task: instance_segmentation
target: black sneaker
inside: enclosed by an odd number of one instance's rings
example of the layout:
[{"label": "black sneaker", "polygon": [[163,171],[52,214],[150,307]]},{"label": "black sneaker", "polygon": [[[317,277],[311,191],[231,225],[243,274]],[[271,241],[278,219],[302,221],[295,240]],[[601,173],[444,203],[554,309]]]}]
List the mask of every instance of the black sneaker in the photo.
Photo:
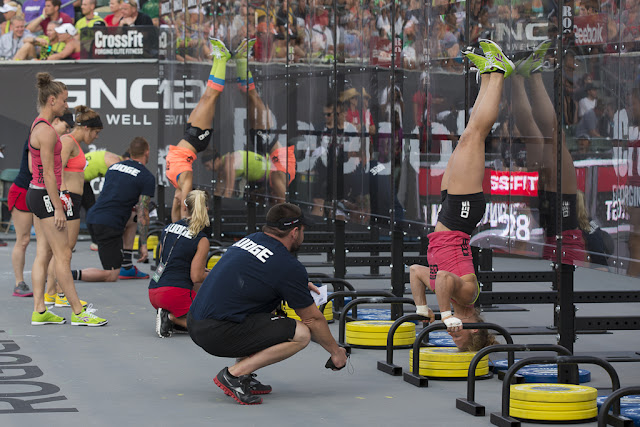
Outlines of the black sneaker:
[{"label": "black sneaker", "polygon": [[160,338],[169,337],[171,336],[172,328],[172,323],[169,317],[169,312],[166,310],[161,308],[157,310],[156,321],[156,333]]},{"label": "black sneaker", "polygon": [[245,375],[238,377],[232,377],[226,367],[220,371],[214,379],[214,383],[223,390],[225,394],[230,396],[236,400],[239,404],[248,405],[261,404],[263,399],[251,393],[250,384],[252,377],[251,375]]},{"label": "black sneaker", "polygon": [[250,374],[251,378],[249,385],[251,394],[254,395],[268,394],[272,391],[272,387],[270,385],[266,385],[259,382],[256,378],[257,374],[253,373]]},{"label": "black sneaker", "polygon": [[173,324],[173,328],[172,333],[177,334],[187,334],[189,333],[187,328],[185,328],[177,324]]}]

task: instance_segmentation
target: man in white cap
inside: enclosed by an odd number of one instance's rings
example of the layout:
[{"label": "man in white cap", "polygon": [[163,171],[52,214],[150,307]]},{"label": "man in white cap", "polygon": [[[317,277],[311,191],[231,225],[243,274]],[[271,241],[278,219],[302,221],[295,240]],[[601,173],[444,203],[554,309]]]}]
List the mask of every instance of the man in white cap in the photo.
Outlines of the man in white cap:
[{"label": "man in white cap", "polygon": [[80,58],[80,42],[75,37],[78,33],[73,24],[65,23],[55,28],[55,31],[58,35],[58,39],[66,45],[61,52],[50,55],[46,60],[58,60],[67,59],[76,60]]},{"label": "man in white cap", "polygon": [[23,44],[25,38],[34,36],[27,30],[25,20],[22,16],[18,15],[11,20],[11,31],[1,36],[0,37],[0,60],[5,59],[11,60]]}]

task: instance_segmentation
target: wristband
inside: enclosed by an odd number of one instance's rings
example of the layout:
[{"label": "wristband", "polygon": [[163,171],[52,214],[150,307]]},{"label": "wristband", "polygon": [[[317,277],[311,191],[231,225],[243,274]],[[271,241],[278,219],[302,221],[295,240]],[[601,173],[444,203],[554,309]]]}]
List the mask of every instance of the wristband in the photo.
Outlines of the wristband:
[{"label": "wristband", "polygon": [[427,305],[417,305],[416,308],[416,313],[425,317],[430,317],[429,313],[430,311]]},{"label": "wristband", "polygon": [[452,315],[451,311],[447,311],[445,312],[441,312],[441,318],[443,321],[447,318],[452,316]]}]

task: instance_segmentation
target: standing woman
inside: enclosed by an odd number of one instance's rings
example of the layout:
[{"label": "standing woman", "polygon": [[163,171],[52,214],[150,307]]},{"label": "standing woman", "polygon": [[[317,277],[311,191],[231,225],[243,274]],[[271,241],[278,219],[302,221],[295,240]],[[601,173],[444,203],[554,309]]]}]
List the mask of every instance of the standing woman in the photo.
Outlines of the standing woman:
[{"label": "standing woman", "polygon": [[53,254],[54,257],[56,276],[72,308],[71,325],[101,326],[106,324],[107,320],[97,317],[91,309],[84,309],[77,295],[70,268],[71,250],[68,240],[66,210],[72,206],[69,196],[59,193],[62,177],[61,141],[51,124],[55,116],[62,115],[67,107],[67,99],[68,93],[65,85],[58,81],[54,81],[49,73],[41,72],[36,75],[38,92],[37,104],[39,112],[31,127],[29,138],[29,147],[33,175],[26,198],[28,208],[34,215],[34,223],[37,239],[37,250],[32,269],[32,279],[34,291],[34,310],[32,314],[32,325],[59,324],[65,323],[66,319],[48,310],[44,302],[44,291],[47,268]]},{"label": "standing woman", "polygon": [[159,337],[167,337],[171,335],[173,323],[187,329],[186,316],[198,289],[207,275],[206,265],[209,248],[209,241],[206,235],[202,230],[210,224],[207,208],[209,197],[207,193],[201,190],[193,190],[187,194],[185,201],[188,217],[166,226],[161,235],[160,256],[160,263],[149,284],[149,296],[151,304],[157,309],[156,326],[156,331]]},{"label": "standing woman", "polygon": [[[63,170],[61,188],[62,193],[67,195],[71,198],[72,204],[71,208],[66,211],[69,246],[71,250],[75,247],[80,229],[80,210],[82,206],[84,187],[84,172],[87,162],[81,143],[88,145],[95,141],[103,127],[99,114],[86,106],[77,106],[75,110],[76,116],[75,125],[71,133],[64,135],[60,138],[62,145],[61,157]],[[45,297],[45,303],[53,301],[57,307],[70,305],[59,288],[56,296],[56,278],[54,268],[50,264],[47,291]]]},{"label": "standing woman", "polygon": [[[8,197],[8,208],[11,214],[11,220],[14,226],[16,237],[16,242],[12,251],[12,263],[16,284],[13,292],[13,296],[22,297],[30,297],[34,294],[24,280],[25,253],[28,245],[30,241],[31,229],[33,225],[33,216],[27,207],[26,196],[29,186],[29,182],[32,176],[29,165],[30,161],[29,156],[29,142],[27,138],[24,143],[22,159],[19,172],[9,190]],[[73,125],[73,117],[69,109],[62,116],[58,116],[53,119],[52,125],[58,135],[67,134]]]}]

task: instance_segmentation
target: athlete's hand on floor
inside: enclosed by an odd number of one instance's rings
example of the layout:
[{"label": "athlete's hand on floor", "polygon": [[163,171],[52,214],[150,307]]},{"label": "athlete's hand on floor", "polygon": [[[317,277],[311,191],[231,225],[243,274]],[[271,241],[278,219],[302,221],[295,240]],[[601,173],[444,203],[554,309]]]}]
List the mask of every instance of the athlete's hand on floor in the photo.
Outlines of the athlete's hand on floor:
[{"label": "athlete's hand on floor", "polygon": [[148,259],[148,249],[146,244],[144,244],[139,246],[139,255],[138,262],[146,262]]}]

